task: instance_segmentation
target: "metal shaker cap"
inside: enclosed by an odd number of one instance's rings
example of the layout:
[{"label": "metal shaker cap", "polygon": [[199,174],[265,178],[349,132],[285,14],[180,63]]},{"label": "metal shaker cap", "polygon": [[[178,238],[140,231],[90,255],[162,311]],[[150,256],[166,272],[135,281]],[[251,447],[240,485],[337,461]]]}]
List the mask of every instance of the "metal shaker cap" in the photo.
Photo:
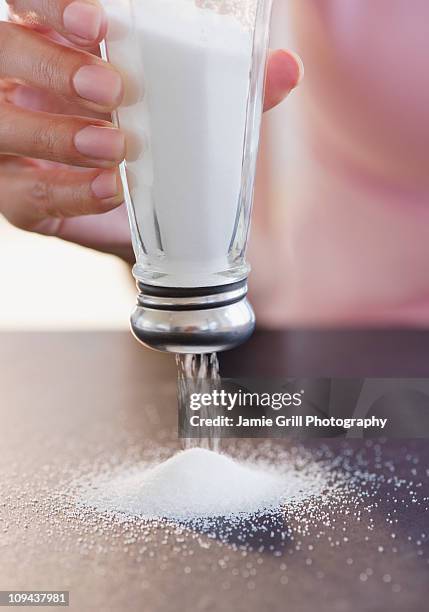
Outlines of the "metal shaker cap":
[{"label": "metal shaker cap", "polygon": [[146,346],[156,350],[175,353],[191,353],[202,354],[227,350],[242,344],[252,335],[255,325],[255,318],[253,310],[247,299],[247,279],[239,282],[221,286],[201,288],[183,288],[157,287],[138,283],[139,293],[137,306],[131,316],[131,328],[135,337]]}]

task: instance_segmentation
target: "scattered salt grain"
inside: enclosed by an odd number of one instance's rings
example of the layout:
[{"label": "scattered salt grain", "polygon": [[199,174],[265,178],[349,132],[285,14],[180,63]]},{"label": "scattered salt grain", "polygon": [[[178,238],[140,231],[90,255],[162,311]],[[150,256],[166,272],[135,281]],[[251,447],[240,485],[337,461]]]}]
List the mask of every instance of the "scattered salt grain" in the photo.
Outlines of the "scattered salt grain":
[{"label": "scattered salt grain", "polygon": [[[369,583],[374,590],[376,583],[394,594],[401,593],[401,597],[415,597],[415,582],[399,584],[400,564],[414,555],[416,562],[428,562],[425,547],[428,534],[421,530],[421,520],[413,521],[417,511],[422,518],[429,510],[429,499],[425,466],[422,459],[418,465],[418,474],[410,480],[404,465],[404,453],[409,450],[392,442],[338,442],[282,445],[269,441],[265,443],[244,442],[222,443],[229,455],[215,455],[217,465],[219,458],[223,467],[245,468],[281,480],[280,497],[266,510],[262,509],[249,516],[238,514],[226,519],[205,517],[191,520],[151,517],[147,498],[143,499],[143,489],[135,486],[170,466],[178,466],[179,459],[189,453],[175,454],[176,445],[148,445],[142,453],[140,435],[136,434],[121,452],[93,454],[90,461],[58,467],[55,462],[49,467],[34,470],[24,483],[19,480],[19,471],[13,466],[9,481],[0,472],[0,487],[6,511],[0,507],[0,530],[6,529],[1,546],[7,545],[10,528],[18,530],[18,543],[27,548],[28,537],[24,525],[31,525],[31,542],[41,544],[32,548],[38,552],[48,541],[50,549],[64,556],[77,550],[84,559],[105,554],[107,564],[114,554],[127,555],[136,563],[145,586],[148,568],[153,565],[167,577],[178,568],[190,568],[189,580],[203,571],[210,573],[217,588],[226,589],[242,583],[258,590],[264,566],[269,565],[273,583],[293,589],[296,569],[305,566],[309,580],[336,581],[338,564],[345,567],[350,577],[366,594]],[[337,563],[320,570],[320,561],[326,553]],[[360,566],[360,558],[374,559],[374,566],[365,569]],[[199,460],[193,460],[192,472],[199,472]],[[386,547],[386,537],[395,545]],[[366,528],[372,537],[362,536]],[[217,481],[207,477],[210,486]],[[358,535],[359,552],[355,555]]]}]

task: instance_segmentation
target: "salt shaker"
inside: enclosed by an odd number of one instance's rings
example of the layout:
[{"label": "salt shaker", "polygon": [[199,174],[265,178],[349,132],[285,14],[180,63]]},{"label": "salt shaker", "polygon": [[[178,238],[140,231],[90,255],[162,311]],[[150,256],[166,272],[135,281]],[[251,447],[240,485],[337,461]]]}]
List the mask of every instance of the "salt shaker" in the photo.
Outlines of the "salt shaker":
[{"label": "salt shaker", "polygon": [[153,349],[178,353],[206,353],[229,349],[243,342],[252,334],[255,323],[254,313],[246,297],[249,268],[245,256],[251,213],[262,110],[271,5],[271,0],[102,0],[109,18],[108,34],[102,45],[102,55],[118,68],[124,76],[126,95],[113,120],[127,135],[127,155],[121,169],[136,261],[133,271],[139,292],[136,308],[131,317],[131,327],[136,338]]}]

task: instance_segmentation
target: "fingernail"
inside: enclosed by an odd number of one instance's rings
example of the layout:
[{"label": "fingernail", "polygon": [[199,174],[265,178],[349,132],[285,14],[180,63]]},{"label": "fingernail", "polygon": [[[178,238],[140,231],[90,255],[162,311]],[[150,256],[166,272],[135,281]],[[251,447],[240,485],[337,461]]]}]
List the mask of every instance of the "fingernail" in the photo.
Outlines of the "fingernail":
[{"label": "fingernail", "polygon": [[80,68],[73,77],[73,83],[75,90],[80,97],[103,106],[116,107],[120,103],[122,95],[122,80],[120,74],[109,68],[97,65],[87,65]]},{"label": "fingernail", "polygon": [[125,154],[125,140],[124,136],[120,130],[113,128],[97,126],[89,126],[76,133],[74,139],[74,143],[77,150],[83,155],[89,158],[98,159],[108,161],[122,161]]},{"label": "fingernail", "polygon": [[106,171],[99,174],[93,181],[91,185],[91,189],[96,197],[101,200],[104,200],[116,197],[119,193],[118,182],[118,177],[116,169],[115,171]]},{"label": "fingernail", "polygon": [[104,17],[104,13],[101,7],[79,0],[73,2],[67,6],[63,13],[63,24],[65,29],[71,34],[89,41],[94,41],[99,38]]},{"label": "fingernail", "polygon": [[291,52],[291,53],[294,57],[298,65],[299,72],[297,81],[297,85],[299,85],[303,79],[305,74],[305,70],[303,61],[302,59],[297,53]]}]

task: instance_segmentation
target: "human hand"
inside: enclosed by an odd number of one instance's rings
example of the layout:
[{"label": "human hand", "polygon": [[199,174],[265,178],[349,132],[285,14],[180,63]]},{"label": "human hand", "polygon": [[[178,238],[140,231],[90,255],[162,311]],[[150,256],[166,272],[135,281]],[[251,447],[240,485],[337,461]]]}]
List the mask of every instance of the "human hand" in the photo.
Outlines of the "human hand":
[{"label": "human hand", "polygon": [[[125,154],[125,137],[107,120],[122,98],[122,83],[119,73],[111,66],[97,57],[94,50],[106,33],[107,25],[103,10],[97,0],[47,0],[43,4],[36,0],[8,0],[13,23],[0,22],[0,44],[4,51],[0,63],[0,210],[11,223],[23,229],[55,236],[93,248],[113,253],[131,261],[132,253],[127,218],[122,202],[123,198],[117,166]],[[301,68],[296,56],[286,51],[272,51],[269,57],[265,105],[265,111],[277,105],[300,80]]]}]

